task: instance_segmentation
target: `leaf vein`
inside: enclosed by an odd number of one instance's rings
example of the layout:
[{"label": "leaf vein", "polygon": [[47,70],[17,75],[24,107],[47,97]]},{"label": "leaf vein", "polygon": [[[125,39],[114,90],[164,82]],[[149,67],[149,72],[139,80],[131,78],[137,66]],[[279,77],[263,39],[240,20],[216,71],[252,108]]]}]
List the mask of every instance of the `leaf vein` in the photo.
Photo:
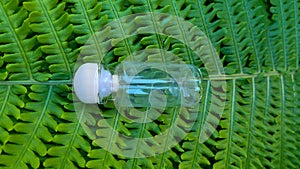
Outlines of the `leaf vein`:
[{"label": "leaf vein", "polygon": [[34,136],[36,133],[42,120],[43,119],[45,114],[46,114],[47,108],[49,104],[52,94],[53,90],[53,86],[50,86],[45,102],[44,106],[43,107],[42,111],[38,119],[35,123],[35,125],[29,138],[23,148],[19,156],[18,157],[18,158],[14,164],[13,168],[15,169],[18,168],[18,164],[20,163],[21,159],[23,159],[24,156],[26,151],[27,151],[29,146],[34,138]]},{"label": "leaf vein", "polygon": [[57,43],[56,44],[58,45],[59,49],[60,50],[63,57],[64,62],[66,66],[67,70],[70,75],[70,80],[72,77],[72,73],[69,62],[67,58],[67,56],[64,50],[61,42],[56,30],[53,25],[55,24],[53,23],[52,22],[52,21],[49,15],[48,11],[45,6],[45,5],[42,1],[38,0],[39,3],[43,12],[45,15],[48,23],[51,29],[55,39]]}]

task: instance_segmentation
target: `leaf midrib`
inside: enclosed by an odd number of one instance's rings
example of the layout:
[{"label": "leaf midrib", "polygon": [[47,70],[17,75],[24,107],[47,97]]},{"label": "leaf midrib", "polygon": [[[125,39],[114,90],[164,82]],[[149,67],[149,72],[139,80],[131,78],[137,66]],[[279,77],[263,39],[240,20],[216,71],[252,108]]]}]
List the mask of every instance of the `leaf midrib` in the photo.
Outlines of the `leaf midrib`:
[{"label": "leaf midrib", "polygon": [[[267,73],[263,73],[245,74],[240,74],[222,75],[210,75],[206,77],[203,77],[203,80],[207,81],[222,80],[244,79],[249,79],[254,77],[265,76],[263,77],[281,76],[279,75],[283,74],[276,71],[271,71]],[[62,84],[71,85],[73,84],[72,80],[51,80],[43,82],[41,82],[33,80],[17,80],[13,81],[0,81],[0,85],[35,85],[33,84],[40,85],[49,85],[49,86],[53,85],[57,85]],[[290,72],[288,73],[284,73],[288,75],[292,75],[293,73],[294,72]]]},{"label": "leaf midrib", "polygon": [[[152,8],[151,3],[149,0],[146,0],[147,5],[150,12],[151,18],[151,20],[153,24],[155,34],[159,48],[159,49],[163,49],[163,46],[162,41],[158,33],[159,32],[158,29],[157,23],[155,18],[153,14],[154,13]],[[165,63],[166,63],[166,60],[164,52],[161,51],[163,50],[159,50],[162,58],[162,62]]]},{"label": "leaf midrib", "polygon": [[58,43],[56,43],[58,46],[61,54],[62,54],[64,62],[66,66],[67,70],[68,71],[70,75],[70,79],[72,79],[72,73],[69,62],[68,61],[67,56],[64,50],[61,42],[56,30],[53,25],[55,24],[53,23],[52,22],[52,21],[49,15],[48,11],[44,5],[44,3],[42,1],[38,0],[39,3],[43,12],[46,17],[46,19],[51,30],[54,36],[55,40]]},{"label": "leaf midrib", "polygon": [[183,30],[183,26],[181,26],[186,24],[182,24],[180,23],[178,18],[181,18],[180,14],[178,13],[178,9],[177,9],[174,1],[172,0],[171,3],[172,1],[172,6],[174,10],[175,14],[178,17],[175,17],[176,19],[177,24],[181,33],[185,45],[184,45],[186,49],[190,63],[191,64],[193,64],[194,63],[192,57],[191,51],[189,49],[187,45],[190,44],[187,42],[189,42],[186,37],[186,33]]},{"label": "leaf midrib", "polygon": [[32,80],[25,81],[27,80],[17,80],[15,81],[0,81],[0,85],[9,85],[7,86],[14,85],[49,85],[49,86],[62,84],[71,85],[72,85],[72,81],[70,80],[53,80],[42,82],[37,81],[33,80],[31,81]]},{"label": "leaf midrib", "polygon": [[251,168],[250,163],[250,159],[253,157],[250,157],[252,144],[252,135],[253,135],[252,131],[254,126],[253,127],[254,119],[255,109],[256,93],[256,86],[255,79],[253,76],[252,81],[252,98],[251,109],[249,123],[247,143],[248,143],[247,147],[247,151],[246,153],[247,155],[245,167],[247,168]]},{"label": "leaf midrib", "polygon": [[[89,30],[90,30],[91,35],[92,33],[91,37],[92,37],[94,42],[96,43],[95,48],[96,46],[96,50],[98,54],[100,62],[102,60],[101,57],[102,56],[104,56],[103,52],[100,47],[100,44],[98,40],[95,35],[95,32],[92,27],[92,24],[89,17],[87,13],[88,10],[84,10],[86,9],[83,1],[81,0],[79,0],[80,7],[83,9],[81,10],[83,14],[87,25]],[[97,3],[96,4],[97,6]]]},{"label": "leaf midrib", "polygon": [[[199,10],[200,16],[199,18],[201,19],[202,25],[204,29],[205,33],[206,36],[209,37],[213,36],[210,32],[207,26],[209,22],[208,23],[204,16],[206,15],[203,13],[204,9],[203,11],[203,7],[204,6],[200,5],[200,1],[198,0],[197,0],[197,5]],[[209,42],[209,49],[211,54],[212,52],[214,62],[217,68],[218,74],[220,75],[224,73],[221,73],[221,68],[220,68],[217,60],[216,60],[218,57],[216,53],[213,48],[214,48],[213,44]]]},{"label": "leaf midrib", "polygon": [[138,166],[136,165],[137,161],[137,157],[139,157],[137,153],[138,153],[141,143],[144,139],[143,138],[145,132],[146,122],[148,117],[149,109],[150,109],[148,106],[143,120],[142,125],[140,129],[138,134],[139,136],[138,135],[138,140],[136,146],[136,148],[134,154],[132,165],[132,169],[135,169],[135,166]]},{"label": "leaf midrib", "polygon": [[73,134],[70,142],[68,145],[67,150],[64,156],[63,161],[61,164],[60,169],[64,169],[66,162],[69,156],[73,145],[77,135],[78,135],[78,132],[81,125],[81,123],[85,113],[83,112],[85,112],[86,104],[85,105],[84,103],[83,108],[78,119],[77,121],[76,119],[76,125],[74,131],[71,133]]},{"label": "leaf midrib", "polygon": [[[113,140],[115,137],[115,133],[117,132],[112,132],[112,133],[109,137],[109,142],[107,148],[106,152],[105,150],[105,155],[103,159],[102,168],[103,169],[104,169],[106,165],[105,166],[107,158],[107,157],[110,150],[113,142],[114,142]],[[117,112],[114,119],[112,131],[117,131],[117,127],[120,116],[120,114],[121,113]]]},{"label": "leaf midrib", "polygon": [[[12,25],[13,25],[6,11],[3,6],[3,1],[0,1],[0,11],[4,11],[1,13],[5,14],[3,15],[6,22],[7,23],[8,23],[11,35],[12,33],[14,38],[15,39],[18,46],[18,48],[20,52],[23,59],[24,63],[26,67],[27,73],[29,77],[30,80],[33,80],[33,76],[31,70],[31,68],[29,62],[27,58],[28,58],[27,54],[24,49],[22,42],[17,35]],[[24,23],[22,23],[20,27],[22,27]]]},{"label": "leaf midrib", "polygon": [[288,69],[288,62],[287,64],[288,60],[287,51],[286,36],[286,31],[283,29],[286,28],[284,16],[284,12],[283,5],[284,5],[282,1],[283,0],[279,0],[280,4],[280,12],[279,10],[280,16],[280,21],[281,25],[280,26],[280,30],[282,41],[284,60],[284,67],[286,72]]},{"label": "leaf midrib", "polygon": [[230,120],[229,133],[228,138],[227,147],[225,163],[225,167],[228,168],[229,168],[230,164],[230,159],[232,143],[233,133],[234,127],[235,115],[235,111],[236,95],[236,81],[237,80],[233,79],[232,90],[232,99],[231,103]]},{"label": "leaf midrib", "polygon": [[261,72],[261,65],[260,61],[261,59],[259,58],[259,54],[258,50],[259,51],[257,43],[255,41],[255,37],[257,37],[253,34],[255,34],[253,28],[254,28],[256,27],[252,25],[251,19],[249,15],[250,15],[248,10],[251,10],[251,8],[250,8],[248,3],[246,2],[249,0],[243,0],[242,2],[246,13],[247,21],[247,26],[249,31],[251,42],[253,47],[256,60],[257,64],[258,72]]},{"label": "leaf midrib", "polygon": [[205,117],[204,115],[207,110],[208,98],[210,86],[210,82],[208,81],[206,88],[205,101],[204,100],[203,110],[200,117],[201,117],[201,122],[202,123],[198,122],[197,133],[197,137],[195,149],[193,156],[192,165],[192,167],[193,169],[196,161],[197,151],[199,151],[198,148],[200,143],[200,139],[202,131],[201,130],[204,125]]},{"label": "leaf midrib", "polygon": [[122,40],[124,41],[126,49],[127,49],[130,61],[134,62],[135,59],[133,57],[133,53],[131,47],[130,47],[128,39],[124,30],[123,24],[122,24],[120,20],[121,20],[117,10],[116,9],[113,2],[111,1],[113,0],[108,0],[114,15],[117,20],[116,20],[118,24],[122,34]]},{"label": "leaf midrib", "polygon": [[293,4],[294,8],[294,13],[295,23],[296,27],[295,25],[295,29],[296,45],[295,43],[296,51],[296,70],[300,69],[299,68],[299,58],[300,56],[299,47],[300,49],[299,44],[300,46],[299,42],[300,44],[299,39],[300,41],[299,37],[299,34],[298,29],[299,29],[297,25],[299,25],[299,19],[298,17],[299,13],[299,9],[297,9],[297,4],[295,0],[293,0],[294,4],[293,2],[294,6]]},{"label": "leaf midrib", "polygon": [[242,65],[240,55],[240,51],[239,53],[237,38],[235,33],[235,29],[232,19],[232,15],[230,13],[231,5],[227,3],[229,2],[226,0],[223,2],[225,3],[227,18],[229,19],[228,23],[229,21],[229,29],[231,33],[232,37],[234,52],[235,50],[234,54],[236,57],[240,71],[241,74],[244,74]]},{"label": "leaf midrib", "polygon": [[42,120],[43,119],[45,114],[51,98],[53,90],[53,86],[50,86],[45,102],[44,106],[40,115],[38,119],[35,123],[35,125],[30,136],[22,150],[19,156],[18,157],[18,158],[14,164],[13,168],[15,169],[17,168],[19,163],[23,158],[25,154],[25,153],[28,149],[28,148],[32,141],[34,137],[34,136],[36,133]]},{"label": "leaf midrib", "polygon": [[280,156],[279,160],[280,164],[280,168],[285,168],[283,160],[284,158],[284,152],[286,151],[284,143],[285,136],[284,138],[284,133],[286,133],[285,124],[285,85],[284,76],[282,75],[280,76],[281,90],[281,110],[280,119],[281,117],[280,126]]},{"label": "leaf midrib", "polygon": [[9,96],[11,90],[11,86],[9,85],[8,84],[6,94],[1,107],[0,112],[0,117],[1,117],[8,102]]}]

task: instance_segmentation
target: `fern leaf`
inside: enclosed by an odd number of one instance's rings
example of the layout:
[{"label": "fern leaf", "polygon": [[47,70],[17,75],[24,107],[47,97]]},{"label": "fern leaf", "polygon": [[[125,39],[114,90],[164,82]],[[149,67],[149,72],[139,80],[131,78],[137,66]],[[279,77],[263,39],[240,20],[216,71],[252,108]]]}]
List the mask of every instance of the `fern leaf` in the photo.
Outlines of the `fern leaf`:
[{"label": "fern leaf", "polygon": [[205,165],[210,165],[208,158],[210,158],[214,156],[214,154],[210,148],[213,145],[207,146],[203,143],[200,143],[201,131],[202,131],[204,127],[205,117],[207,115],[209,102],[211,101],[209,96],[210,92],[210,82],[208,82],[205,87],[204,100],[202,103],[199,115],[198,116],[196,121],[196,125],[192,128],[191,132],[186,136],[188,140],[184,142],[182,147],[186,150],[185,151],[181,156],[182,161],[179,166],[181,168],[201,168]]},{"label": "fern leaf", "polygon": [[[165,5],[162,9],[156,10],[156,8],[157,8],[161,5],[159,0],[157,1],[153,1],[145,0],[147,1],[139,2],[135,1],[131,1],[132,4],[137,4],[137,7],[134,7],[132,10],[137,13],[142,13],[149,12],[150,16],[150,20],[148,20],[150,28],[147,28],[151,31],[155,30],[153,31],[162,30],[158,28],[162,26],[157,24],[159,23],[157,22],[159,19],[160,18],[156,18],[153,14],[154,11],[159,12],[157,11],[165,12],[169,11],[169,5]],[[147,38],[152,38],[155,43],[144,48],[156,48],[163,49],[164,44],[163,43],[163,39],[158,34],[154,34],[150,37]],[[164,53],[159,53],[161,54],[160,58],[161,57],[162,62],[166,62],[166,58],[167,58]],[[141,39],[141,41],[144,41],[144,39]],[[146,28],[145,28],[146,30],[148,29]],[[142,9],[143,11],[140,10]]]},{"label": "fern leaf", "polygon": [[[286,96],[289,98],[294,98],[290,95],[286,93],[285,89],[287,85],[286,80],[290,79],[289,75],[285,76],[281,75],[282,76],[271,78],[270,81],[270,88],[271,98],[269,108],[269,117],[268,122],[274,128],[268,127],[270,135],[268,139],[270,139],[270,143],[266,148],[272,153],[270,164],[275,167],[289,167],[293,168],[298,166],[292,163],[295,159],[295,155],[293,153],[289,153],[285,150],[291,150],[296,148],[294,143],[296,139],[292,135],[293,131],[292,129],[293,123],[290,119],[294,119],[292,112],[287,109],[288,102]],[[279,155],[282,158],[273,158]],[[276,91],[280,95],[275,95]],[[276,140],[280,140],[279,142]]]},{"label": "fern leaf", "polygon": [[299,9],[299,3],[295,1],[279,0],[271,0],[270,2],[271,4],[270,11],[272,15],[272,20],[270,28],[270,35],[272,39],[272,43],[273,49],[276,54],[276,66],[279,71],[290,71],[297,70],[299,67]]},{"label": "fern leaf", "polygon": [[119,33],[120,37],[116,37],[123,40],[117,44],[114,43],[112,38],[112,45],[114,45],[113,52],[115,56],[116,57],[117,57],[119,62],[123,60],[128,57],[132,61],[134,60],[133,55],[134,51],[141,49],[141,48],[138,42],[136,41],[137,37],[128,38],[128,36],[131,32],[135,31],[134,29],[135,25],[132,25],[132,22],[127,23],[129,24],[127,27],[126,23],[121,23],[121,19],[123,15],[124,16],[132,14],[131,8],[127,2],[123,0],[119,0],[115,2],[112,0],[105,0],[107,1],[103,1],[103,13],[107,15],[109,19],[115,18],[116,20],[115,26],[119,31],[118,35]]},{"label": "fern leaf", "polygon": [[7,77],[11,80],[29,80],[33,81],[36,80],[43,81],[48,80],[49,76],[45,71],[45,75],[41,75],[42,67],[45,63],[39,59],[42,57],[40,49],[36,49],[35,45],[37,42],[36,36],[30,36],[29,20],[27,19],[28,13],[23,7],[19,8],[18,9],[19,1],[10,1],[5,3],[1,0],[0,7],[1,16],[0,19],[0,25],[2,28],[0,32],[1,34],[0,36],[1,40],[0,51],[5,54],[2,59],[6,64],[6,72],[1,76],[2,80],[5,80]]},{"label": "fern leaf", "polygon": [[[215,3],[212,3],[206,0],[203,1],[187,1],[189,5],[190,3],[191,5],[191,11],[188,13],[187,18],[191,22],[199,27],[211,41],[213,43],[214,47],[218,49],[220,48],[220,44],[225,34],[225,29],[220,27],[220,20],[215,18],[217,18],[217,13],[219,9],[218,9],[214,7]],[[219,54],[219,49],[218,52]]]},{"label": "fern leaf", "polygon": [[[292,77],[294,96],[294,103],[293,105],[295,106],[294,109],[295,120],[294,120],[296,123],[295,127],[292,129],[295,131],[296,138],[296,142],[299,143],[300,139],[300,129],[297,127],[296,126],[299,126],[300,124],[300,122],[296,119],[299,119],[300,115],[299,107],[299,92],[300,94],[299,85],[299,81],[295,79],[300,79],[300,74],[298,70]],[[300,161],[300,152],[298,151],[300,148],[300,144],[296,144],[297,148],[294,153],[298,159],[297,161]]]},{"label": "fern leaf", "polygon": [[[214,168],[223,167],[234,167],[238,168],[243,167],[254,167],[260,166],[260,168],[270,167],[287,166],[293,168],[299,165],[296,157],[294,153],[287,153],[283,150],[295,151],[296,138],[292,136],[294,132],[292,128],[295,124],[295,122],[290,120],[296,116],[293,113],[293,90],[285,94],[286,88],[292,88],[291,78],[290,75],[282,76],[274,75],[263,79],[257,78],[252,79],[252,89],[245,82],[242,88],[238,87],[240,80],[232,83],[236,83],[236,85],[232,90],[232,95],[235,91],[236,94],[231,96],[232,102],[230,110],[235,110],[235,112],[231,111],[230,116],[227,112],[223,115],[225,119],[221,122],[222,129],[220,132],[220,137],[223,138],[218,144],[217,149],[223,149],[216,154],[216,160],[221,160],[214,164]],[[267,83],[267,90],[259,89],[263,83]],[[281,160],[278,160],[278,155],[282,157]],[[274,94],[272,93],[281,93],[280,95]],[[252,94],[248,92],[252,90]],[[232,101],[236,99],[236,103]],[[260,95],[255,94],[260,92]]]},{"label": "fern leaf", "polygon": [[[91,151],[89,155],[93,158],[92,160],[88,162],[87,166],[92,167],[90,166],[95,166],[98,168],[102,168],[115,166],[116,167],[117,165],[122,163],[122,161],[118,162],[120,161],[109,159],[113,156],[112,155],[110,151],[113,147],[117,147],[117,143],[121,145],[120,150],[121,153],[122,151],[122,146],[127,146],[121,141],[117,140],[117,136],[112,132],[113,131],[117,131],[125,135],[125,136],[129,136],[130,134],[129,130],[124,126],[123,122],[127,121],[118,113],[114,110],[107,110],[109,111],[104,111],[101,116],[100,118],[98,114],[99,118],[96,125],[97,127],[95,132],[96,134],[94,141],[95,146],[96,145],[106,145],[104,146],[106,150],[107,151],[93,150]],[[97,155],[94,153],[99,151],[104,153],[105,154]],[[102,161],[96,165],[97,164],[94,163],[98,161]],[[112,131],[110,127],[114,127]],[[97,128],[99,128],[100,126],[101,130]]]},{"label": "fern leaf", "polygon": [[[267,136],[263,140],[266,146],[266,150],[268,151],[268,158],[264,159],[264,163],[269,167],[287,166],[292,167],[298,166],[290,162],[295,159],[294,154],[286,153],[285,149],[295,148],[293,142],[295,141],[293,137],[289,136],[292,132],[292,124],[289,119],[293,119],[294,118],[292,113],[288,111],[282,111],[287,108],[286,106],[287,102],[285,96],[282,96],[286,93],[283,91],[286,86],[285,79],[289,79],[288,76],[285,77],[281,76],[279,77],[267,78],[268,85],[267,92],[267,98],[269,98],[266,105],[265,120],[264,124],[266,125],[266,131],[263,133]],[[274,95],[273,92],[277,92],[281,94],[281,95]],[[282,158],[276,158],[279,154]],[[277,141],[280,140],[280,142]]]},{"label": "fern leaf", "polygon": [[95,47],[95,52],[92,53],[97,56],[102,56],[105,60],[110,60],[106,58],[108,57],[103,57],[104,56],[106,55],[105,50],[101,47],[101,43],[102,43],[101,39],[96,36],[95,36],[98,30],[99,31],[104,25],[108,23],[108,19],[107,15],[103,14],[102,13],[102,3],[98,2],[95,0],[86,1],[80,0],[69,0],[66,2],[74,3],[75,8],[71,11],[70,17],[70,21],[74,26],[74,33],[76,33],[77,34],[76,41],[79,45],[84,45],[82,50],[84,51],[90,43],[93,43],[92,47]]},{"label": "fern leaf", "polygon": [[122,168],[123,165],[124,167],[124,162],[120,160],[119,162],[111,153],[104,151],[106,150],[100,149],[93,149],[89,152],[88,157],[92,159],[89,161],[88,162],[86,166],[89,168],[108,168],[113,167],[119,169],[117,168]]},{"label": "fern leaf", "polygon": [[[220,21],[221,20],[217,19],[216,20],[217,16],[218,9],[214,8],[214,3],[211,3],[207,1],[188,1],[187,0],[188,4],[191,4],[191,10],[188,14],[186,19],[189,19],[189,21],[198,26],[201,31],[209,38],[212,44],[210,44],[210,49],[209,47],[210,52],[215,58],[219,58],[220,54],[220,45],[224,38],[226,32],[225,29],[220,26]],[[225,70],[227,69],[225,66]]]},{"label": "fern leaf", "polygon": [[[235,67],[235,70],[231,70],[228,72],[235,71],[231,73],[258,73],[262,71],[262,64],[265,58],[271,58],[267,55],[266,50],[267,48],[260,49],[259,47],[263,46],[267,46],[266,43],[264,31],[266,30],[266,16],[258,9],[263,9],[263,5],[259,2],[237,1],[219,1],[215,4],[215,8],[218,9],[218,16],[221,21],[220,26],[226,28],[228,33],[225,36],[226,40],[222,41],[224,46],[221,51],[225,56],[225,68],[228,62],[229,67]],[[243,37],[251,37],[249,38],[241,38]]]},{"label": "fern leaf", "polygon": [[[98,2],[95,0],[84,1],[82,0],[67,0],[67,2],[72,3],[74,3],[74,8],[71,12],[70,17],[70,21],[74,26],[74,33],[76,33],[77,34],[76,41],[78,44],[85,44],[90,37],[92,37],[92,39],[96,31],[101,30],[99,29],[107,23],[107,16],[101,14],[102,3]],[[97,44],[97,39],[92,40]],[[97,49],[99,53],[101,53],[101,49]]]},{"label": "fern leaf", "polygon": [[[118,6],[111,0],[102,1],[101,6],[102,4],[102,12],[104,16],[105,23],[103,20],[103,25],[108,22],[105,26],[101,28],[98,32],[94,31],[93,34],[81,51],[82,54],[86,56],[83,60],[86,61],[95,61],[101,62],[109,66],[115,66],[112,61],[121,61],[128,57],[129,57],[132,62],[134,60],[133,55],[133,51],[141,49],[141,47],[137,39],[137,36],[129,37],[127,36],[135,31],[135,26],[132,22],[126,23],[127,21],[121,18],[121,14],[125,16],[131,14],[131,7],[126,8]],[[118,1],[117,0],[117,4],[123,5],[127,4],[122,0]],[[112,18],[116,18],[117,19],[112,21]]]},{"label": "fern leaf", "polygon": [[49,89],[47,86],[31,86],[31,92],[29,92],[28,96],[33,102],[27,102],[20,116],[21,121],[15,124],[13,128],[16,133],[15,134],[11,134],[8,140],[9,143],[5,145],[3,149],[7,154],[0,157],[5,164],[3,165],[10,166],[13,168],[27,168],[27,164],[34,168],[38,168],[40,165],[40,160],[35,153],[36,153],[40,156],[44,156],[47,152],[47,148],[43,141],[49,142],[52,140],[52,136],[47,127],[54,129],[56,125],[56,123],[50,114],[48,114],[49,108],[47,107],[54,106],[50,103],[52,95],[52,88]]},{"label": "fern leaf", "polygon": [[[257,100],[258,99],[257,88],[258,88],[257,84],[259,84],[260,80],[259,78],[252,78],[249,86],[242,87],[243,91],[242,96],[244,98],[251,98],[251,101],[247,100],[248,102],[242,102],[239,104],[247,104],[250,101],[251,103],[251,107],[246,107],[249,109],[247,110],[242,108],[247,106],[240,107],[240,109],[245,110],[244,114],[248,112],[247,116],[245,120],[248,121],[247,128],[248,126],[247,135],[245,139],[246,145],[245,149],[246,151],[246,160],[243,160],[243,166],[251,168],[252,167],[258,166],[262,168],[263,168],[263,165],[260,159],[256,158],[258,156],[263,156],[265,155],[263,151],[260,151],[266,148],[265,147],[259,140],[260,140],[265,137],[261,131],[265,130],[263,123],[264,112],[260,109],[256,109],[259,103]],[[250,92],[245,92],[247,91],[252,91]],[[238,99],[241,100],[243,99]]]},{"label": "fern leaf", "polygon": [[[0,120],[0,128],[1,132],[0,141],[1,141],[0,152],[1,154],[3,147],[4,149],[5,145],[9,140],[9,135],[12,130],[13,130],[14,126],[14,119],[19,119],[20,117],[20,109],[24,107],[24,101],[19,98],[26,94],[27,90],[24,86],[18,85],[9,86],[7,85],[1,85],[0,90],[0,95],[2,99],[1,98],[0,105],[1,105],[0,114],[1,119]],[[0,164],[2,164],[1,161]]]},{"label": "fern leaf", "polygon": [[[295,101],[296,97],[294,97],[296,93],[293,89],[294,84],[292,83],[294,82],[293,75],[288,74],[290,75],[287,75],[281,76],[281,83],[282,102],[284,102],[282,105],[284,106],[281,111],[281,115],[282,121],[281,119],[282,125],[281,132],[283,139],[282,138],[283,145],[281,148],[284,150],[283,153],[284,166],[288,166],[288,167],[292,168],[300,166],[300,163],[298,159],[297,152],[299,150],[297,146],[297,137],[294,137],[297,132],[295,131],[294,126],[297,125],[297,121],[295,119],[297,116],[295,112]],[[288,154],[287,150],[292,152]],[[290,89],[292,90],[287,90]]]},{"label": "fern leaf", "polygon": [[[242,161],[240,156],[245,157],[246,153],[243,151],[241,147],[237,145],[234,141],[237,140],[237,141],[242,139],[241,136],[235,133],[234,132],[235,121],[237,117],[235,112],[236,108],[237,92],[236,86],[236,82],[234,79],[230,84],[231,88],[230,91],[230,105],[226,108],[230,111],[228,111],[227,112],[225,108],[225,112],[223,115],[224,120],[222,120],[220,124],[221,124],[222,128],[225,128],[225,130],[219,132],[220,134],[220,138],[224,138],[220,142],[219,140],[217,148],[221,150],[216,154],[215,159],[217,160],[221,160],[214,164],[214,168],[227,168],[225,167],[240,168],[242,165]],[[227,84],[229,87],[228,83]],[[238,126],[241,127],[243,126]]]},{"label": "fern leaf", "polygon": [[221,118],[225,118],[221,122],[222,130],[219,132],[222,139],[217,144],[217,148],[222,150],[216,154],[216,160],[221,160],[214,164],[214,168],[222,167],[245,168],[257,166],[263,168],[262,162],[255,156],[264,156],[264,152],[260,151],[264,149],[264,145],[256,141],[263,139],[263,134],[261,131],[265,129],[262,124],[263,124],[264,111],[256,111],[257,101],[256,86],[257,78],[253,78],[248,80],[233,80],[231,84],[232,88],[230,94],[232,94],[230,98],[230,104]]},{"label": "fern leaf", "polygon": [[52,79],[71,79],[72,75],[72,64],[70,64],[76,60],[76,51],[71,51],[71,49],[68,45],[68,39],[72,33],[73,27],[69,22],[69,15],[64,11],[65,7],[65,3],[63,2],[60,3],[56,0],[46,0],[40,1],[35,0],[28,2],[24,2],[24,7],[29,11],[31,11],[29,18],[31,23],[30,27],[32,31],[38,34],[37,37],[38,42],[42,44],[41,51],[46,55],[47,55],[45,59],[49,65],[49,70],[52,74]]},{"label": "fern leaf", "polygon": [[[176,16],[177,16],[175,24],[176,22],[178,26],[178,28],[182,37],[183,41],[184,44],[189,44],[190,41],[187,38],[187,32],[184,32],[184,29],[180,22],[182,21],[178,19],[181,18],[185,19],[186,15],[190,12],[191,5],[188,5],[186,8],[182,9],[185,1],[177,2],[172,1],[172,5],[170,5],[172,10],[175,15]],[[187,54],[188,60],[187,58],[187,63],[192,64],[194,64],[194,60],[197,60],[197,58],[193,58],[192,53],[188,46],[186,45],[184,46],[186,50],[183,50],[183,54],[184,52],[186,56]],[[167,4],[164,4],[163,1],[161,5],[167,6],[168,2]]]},{"label": "fern leaf", "polygon": [[183,152],[183,149],[179,146],[181,145],[178,145],[168,151],[165,152],[152,159],[152,161],[153,167],[151,165],[151,168],[174,168],[178,168],[178,164],[180,164],[180,157],[175,153],[176,151],[181,152]]},{"label": "fern leaf", "polygon": [[57,131],[56,135],[53,138],[52,142],[57,145],[52,147],[48,149],[48,154],[53,157],[46,159],[43,165],[46,167],[61,168],[72,168],[85,167],[86,163],[85,159],[81,153],[85,153],[85,156],[90,151],[91,147],[90,143],[87,141],[85,133],[81,126],[81,121],[83,116],[82,112],[77,119],[74,109],[74,108],[67,97],[67,95],[59,95],[59,93],[68,93],[70,90],[67,85],[60,85],[55,88],[56,100],[62,107],[58,107],[51,111],[59,112],[56,116],[62,120],[56,127],[54,131]]}]

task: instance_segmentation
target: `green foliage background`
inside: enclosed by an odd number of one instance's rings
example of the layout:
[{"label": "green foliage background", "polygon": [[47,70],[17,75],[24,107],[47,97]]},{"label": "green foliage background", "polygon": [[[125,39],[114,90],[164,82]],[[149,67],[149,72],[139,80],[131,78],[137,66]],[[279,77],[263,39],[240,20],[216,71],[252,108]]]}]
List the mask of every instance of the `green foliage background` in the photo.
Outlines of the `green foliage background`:
[{"label": "green foliage background", "polygon": [[[162,0],[23,0],[0,0],[0,168],[153,168],[300,168],[300,75],[299,68],[300,46],[300,2],[296,0],[187,0],[180,1]],[[141,12],[163,12],[181,17],[195,24],[208,36],[220,57],[226,73],[227,83],[227,92],[226,107],[219,126],[210,139],[204,143],[198,143],[201,127],[201,116],[199,116],[191,132],[177,146],[162,154],[147,158],[130,159],[112,154],[102,149],[91,140],[83,130],[75,113],[72,98],[72,78],[75,61],[87,39],[106,24],[120,17]],[[105,62],[112,66],[126,58],[131,51],[157,47],[171,51],[188,63],[194,64],[199,67],[203,66],[200,61],[190,56],[188,48],[176,40],[154,35],[141,35],[129,39],[113,48],[107,55]],[[113,124],[118,124],[120,131],[129,135],[157,134],[171,123],[170,119],[159,118],[161,123],[137,128],[130,122],[121,119],[115,109],[107,107],[106,112],[111,114],[106,118]],[[209,104],[210,82],[206,80],[204,84],[204,96],[199,114],[206,112]]]}]

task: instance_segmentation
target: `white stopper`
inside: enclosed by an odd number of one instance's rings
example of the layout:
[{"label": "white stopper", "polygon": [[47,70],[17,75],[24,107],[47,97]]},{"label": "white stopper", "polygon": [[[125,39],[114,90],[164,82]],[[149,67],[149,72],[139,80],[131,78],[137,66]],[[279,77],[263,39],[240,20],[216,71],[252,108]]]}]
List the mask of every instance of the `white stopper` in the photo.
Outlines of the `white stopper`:
[{"label": "white stopper", "polygon": [[94,63],[86,63],[82,65],[81,65],[77,71],[76,71],[74,79],[74,89],[76,94],[80,101],[90,104],[100,103],[104,97],[108,96],[112,93],[113,87],[112,80],[112,76],[110,72],[106,70],[102,67],[102,68],[99,75],[99,71],[98,64]]},{"label": "white stopper", "polygon": [[82,65],[81,65],[77,71],[76,71],[74,79],[74,84],[73,82],[75,92],[80,101],[91,104],[99,102],[98,101],[98,92],[99,88],[98,71],[98,65],[95,63],[86,63]]}]

